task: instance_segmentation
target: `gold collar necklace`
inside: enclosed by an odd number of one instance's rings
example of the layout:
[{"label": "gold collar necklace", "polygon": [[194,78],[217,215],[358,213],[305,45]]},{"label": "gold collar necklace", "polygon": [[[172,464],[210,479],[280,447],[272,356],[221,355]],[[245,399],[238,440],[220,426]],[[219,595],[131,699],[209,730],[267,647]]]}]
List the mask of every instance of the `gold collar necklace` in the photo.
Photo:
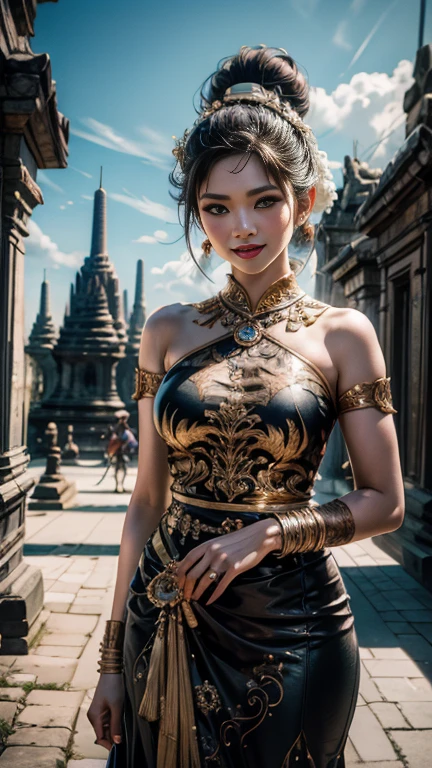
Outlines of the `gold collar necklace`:
[{"label": "gold collar necklace", "polygon": [[287,319],[285,331],[296,331],[303,325],[310,325],[329,306],[310,298],[299,286],[293,272],[280,278],[270,285],[259,299],[256,308],[252,310],[250,299],[245,289],[232,274],[227,274],[228,282],[220,292],[210,299],[191,304],[202,314],[209,315],[203,320],[194,319],[194,323],[211,328],[218,320],[225,327],[234,327],[234,338],[240,346],[251,346],[259,342],[265,328]]}]

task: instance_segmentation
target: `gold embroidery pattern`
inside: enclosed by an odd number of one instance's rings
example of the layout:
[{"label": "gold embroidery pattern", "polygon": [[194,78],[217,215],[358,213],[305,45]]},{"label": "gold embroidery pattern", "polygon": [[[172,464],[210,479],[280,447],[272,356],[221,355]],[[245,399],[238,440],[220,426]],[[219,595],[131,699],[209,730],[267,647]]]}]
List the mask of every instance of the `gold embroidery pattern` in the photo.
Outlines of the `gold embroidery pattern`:
[{"label": "gold embroidery pattern", "polygon": [[241,519],[235,519],[227,518],[222,522],[220,526],[213,526],[202,522],[199,518],[195,518],[185,511],[185,506],[176,500],[173,500],[165,514],[166,524],[168,533],[172,534],[175,530],[179,530],[182,536],[179,543],[184,544],[186,536],[190,533],[194,540],[198,540],[202,532],[220,535],[226,534],[242,528],[245,525]]},{"label": "gold embroidery pattern", "polygon": [[392,397],[390,387],[390,381],[391,377],[381,377],[371,382],[366,382],[357,384],[352,388],[348,390],[339,397],[338,402],[338,412],[340,414],[353,409],[359,409],[369,407],[375,407],[386,413],[397,413],[392,404]]},{"label": "gold embroidery pattern", "polygon": [[[250,346],[260,341],[262,330],[286,319],[285,331],[297,331],[302,325],[308,326],[314,323],[322,313],[328,309],[330,305],[320,302],[305,294],[299,287],[294,274],[281,278],[271,285],[260,299],[253,312],[248,294],[232,274],[229,274],[226,286],[215,296],[201,302],[192,303],[193,307],[197,309],[200,314],[209,315],[203,321],[196,319],[192,321],[199,325],[211,328],[219,320],[224,327],[234,326],[237,341]],[[249,326],[253,326],[254,331],[248,341],[242,341],[239,326],[245,324],[245,320],[249,322]]]},{"label": "gold embroidery pattern", "polygon": [[[243,745],[247,735],[257,728],[263,721],[267,714],[272,714],[268,711],[277,706],[282,701],[284,694],[282,669],[283,671],[283,662],[275,663],[273,654],[266,654],[264,663],[253,668],[253,677],[246,682],[247,690],[247,706],[251,714],[243,714],[241,705],[238,705],[239,714],[223,722],[220,727],[220,738],[227,747],[231,746],[233,736],[236,735],[240,740],[240,745]],[[219,745],[215,753],[207,759],[214,759],[219,751]]]},{"label": "gold embroidery pattern", "polygon": [[222,706],[218,691],[214,685],[210,684],[206,679],[202,685],[196,685],[195,688],[197,705],[202,712],[207,716],[212,711],[218,712]]},{"label": "gold embroidery pattern", "polygon": [[135,368],[135,391],[131,398],[137,401],[143,397],[154,397],[165,375],[166,374],[153,373],[141,368]]},{"label": "gold embroidery pattern", "polygon": [[[225,357],[215,353],[213,348],[202,351],[188,364],[198,369],[189,379],[197,386],[200,398],[205,402],[215,401],[220,404],[218,408],[204,410],[205,421],[191,423],[186,417],[175,423],[177,410],[169,418],[167,407],[163,413],[160,431],[170,450],[169,461],[173,479],[172,490],[189,495],[195,495],[198,482],[215,495],[215,500],[231,501],[240,496],[246,496],[251,503],[262,502],[269,504],[295,501],[309,497],[315,474],[325,449],[326,435],[322,430],[316,444],[312,444],[300,412],[296,407],[299,422],[286,418],[283,427],[262,423],[261,417],[252,411],[258,405],[265,405],[281,390],[290,386],[301,386],[315,395],[320,409],[325,413],[331,402],[331,395],[321,379],[315,372],[276,343],[265,338],[253,348],[236,349]],[[308,450],[306,463],[301,460]]]}]

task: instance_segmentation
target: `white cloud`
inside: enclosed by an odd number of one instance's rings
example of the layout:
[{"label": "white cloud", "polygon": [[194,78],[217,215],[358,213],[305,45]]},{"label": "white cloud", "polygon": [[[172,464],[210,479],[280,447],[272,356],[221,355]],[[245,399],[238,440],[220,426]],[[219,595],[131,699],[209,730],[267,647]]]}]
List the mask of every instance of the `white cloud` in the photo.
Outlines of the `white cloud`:
[{"label": "white cloud", "polygon": [[169,223],[178,223],[178,216],[176,211],[160,203],[155,202],[144,196],[139,198],[129,193],[126,194],[110,193],[107,195],[112,199],[116,201],[129,206],[145,214],[165,221]]},{"label": "white cloud", "polygon": [[291,0],[291,7],[300,15],[305,19],[308,19],[316,10],[320,0]]},{"label": "white cloud", "polygon": [[58,192],[63,194],[64,190],[42,171],[38,171],[37,176],[37,180],[38,184],[41,184],[50,188]]},{"label": "white cloud", "polygon": [[72,201],[67,201],[68,206],[69,205],[73,205],[75,203]]},{"label": "white cloud", "polygon": [[334,34],[332,41],[335,45],[343,49],[347,50],[351,50],[353,46],[347,39],[347,30],[348,24],[346,20],[339,21],[339,23]]},{"label": "white cloud", "polygon": [[53,263],[54,268],[58,268],[62,266],[73,268],[79,266],[85,254],[84,252],[75,251],[70,253],[66,253],[61,251],[56,243],[52,241],[48,235],[44,234],[38,225],[31,219],[27,223],[29,233],[29,237],[26,243],[26,250],[29,255],[34,256],[48,256]]},{"label": "white cloud", "polygon": [[338,169],[342,168],[343,164],[341,161],[335,161],[329,160],[328,163],[330,169]]},{"label": "white cloud", "polygon": [[359,58],[362,54],[386,18],[390,12],[399,1],[400,0],[394,0],[383,12],[376,23],[357,50],[347,68],[350,69]]},{"label": "white cloud", "polygon": [[[402,105],[405,92],[412,84],[413,63],[407,60],[401,60],[391,74],[376,72],[371,73],[361,72],[353,75],[349,83],[340,84],[330,94],[322,87],[310,88],[311,106],[306,120],[312,127],[319,140],[320,134],[337,133],[359,141],[359,156],[368,147],[386,136],[374,152],[374,161],[379,161],[382,167],[390,160],[395,151],[404,140],[404,114]],[[396,128],[390,137],[386,135]]]},{"label": "white cloud", "polygon": [[123,136],[110,126],[90,117],[85,117],[80,122],[88,128],[91,132],[71,127],[72,134],[86,140],[115,151],[143,158],[145,162],[168,171],[172,165],[167,163],[167,158],[172,156],[173,144],[162,135],[147,127],[143,126],[137,129],[147,140],[143,141],[137,141]]},{"label": "white cloud", "polygon": [[192,288],[198,300],[210,297],[222,288],[226,281],[226,274],[230,272],[230,264],[223,260],[215,269],[211,269],[211,263],[207,257],[203,257],[201,248],[197,247],[194,250],[195,257],[206,273],[214,282],[206,279],[195,264],[188,251],[184,251],[177,260],[168,261],[161,267],[154,267],[150,270],[152,274],[164,276],[164,280],[157,283],[153,286],[153,290],[161,290],[180,300],[185,298],[184,290]]},{"label": "white cloud", "polygon": [[81,197],[82,198],[86,200],[93,201],[94,199],[95,198],[89,195],[82,194]]},{"label": "white cloud", "polygon": [[157,230],[151,235],[143,235],[136,239],[132,242],[141,243],[156,243],[167,239],[168,235],[165,231],[161,230]]},{"label": "white cloud", "polygon": [[354,13],[358,13],[362,10],[366,3],[366,0],[352,0],[350,7],[350,11]]},{"label": "white cloud", "polygon": [[68,168],[69,168],[89,179],[93,178],[93,177],[90,173],[86,172],[74,167],[69,165]]}]

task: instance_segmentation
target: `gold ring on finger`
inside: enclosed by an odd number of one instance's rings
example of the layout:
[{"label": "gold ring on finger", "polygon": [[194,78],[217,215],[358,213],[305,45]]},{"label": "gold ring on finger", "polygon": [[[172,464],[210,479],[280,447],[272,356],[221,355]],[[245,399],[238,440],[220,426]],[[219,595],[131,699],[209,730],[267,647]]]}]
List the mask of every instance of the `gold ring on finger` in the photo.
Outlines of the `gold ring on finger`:
[{"label": "gold ring on finger", "polygon": [[208,572],[208,577],[212,580],[214,580],[218,578],[218,573],[215,571],[213,570]]}]

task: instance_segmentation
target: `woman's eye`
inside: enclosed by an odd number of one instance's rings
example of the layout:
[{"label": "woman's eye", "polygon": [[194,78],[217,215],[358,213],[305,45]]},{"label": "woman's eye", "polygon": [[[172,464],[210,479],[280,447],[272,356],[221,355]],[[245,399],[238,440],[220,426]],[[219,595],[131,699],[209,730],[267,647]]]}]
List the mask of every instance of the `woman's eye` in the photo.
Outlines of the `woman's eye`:
[{"label": "woman's eye", "polygon": [[[256,203],[255,207],[261,207],[265,208],[269,207],[280,200],[279,198],[271,197],[267,197],[261,198]],[[215,215],[219,215],[227,210],[225,206],[220,204],[212,204],[203,209],[204,210]],[[262,206],[261,203],[269,203],[270,205],[266,204]],[[223,209],[222,211],[213,209]]]}]

